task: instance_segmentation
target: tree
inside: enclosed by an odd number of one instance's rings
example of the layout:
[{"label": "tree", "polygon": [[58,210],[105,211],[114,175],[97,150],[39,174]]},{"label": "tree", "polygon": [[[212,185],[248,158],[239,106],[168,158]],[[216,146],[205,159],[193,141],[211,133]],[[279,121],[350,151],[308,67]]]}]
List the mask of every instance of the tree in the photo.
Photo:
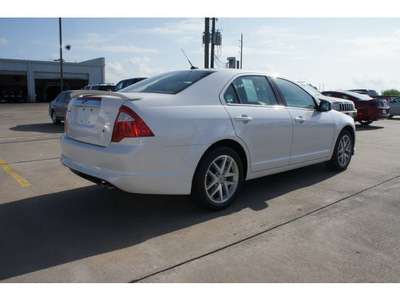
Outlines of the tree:
[{"label": "tree", "polygon": [[391,90],[386,90],[382,91],[382,95],[385,96],[394,96],[399,95],[400,97],[400,91],[395,89],[389,89]]}]

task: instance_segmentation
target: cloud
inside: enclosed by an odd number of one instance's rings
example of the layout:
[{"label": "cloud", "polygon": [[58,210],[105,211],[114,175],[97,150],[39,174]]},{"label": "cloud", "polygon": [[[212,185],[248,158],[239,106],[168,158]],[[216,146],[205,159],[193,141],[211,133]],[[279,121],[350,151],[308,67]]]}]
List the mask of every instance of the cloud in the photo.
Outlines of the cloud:
[{"label": "cloud", "polygon": [[339,40],[338,42],[346,47],[349,55],[355,56],[358,58],[372,58],[381,57],[386,59],[389,58],[398,58],[400,51],[400,29],[393,32],[394,33],[383,36],[373,36],[355,37],[357,38]]},{"label": "cloud", "polygon": [[204,30],[204,18],[199,18],[197,19],[186,19],[178,21],[172,21],[166,22],[161,26],[147,29],[143,29],[143,32],[149,34],[154,34],[166,37],[172,37],[180,44],[194,44],[201,43],[201,36]]},{"label": "cloud", "polygon": [[198,18],[200,19],[187,19],[177,22],[167,22],[162,26],[143,30],[149,33],[154,33],[162,35],[180,35],[193,34],[197,34],[204,31],[204,19]]},{"label": "cloud", "polygon": [[107,82],[111,82],[115,84],[119,82],[120,80],[129,78],[134,77],[131,73],[124,68],[123,67],[120,62],[107,62],[105,67],[106,71],[106,80]]},{"label": "cloud", "polygon": [[318,35],[314,35],[302,33],[292,32],[294,31],[290,28],[270,26],[262,26],[256,30],[253,35],[261,37],[265,37],[264,42],[270,40],[268,39],[272,39],[275,41],[283,41],[288,42],[302,40],[322,40],[326,38]]},{"label": "cloud", "polygon": [[157,54],[161,52],[158,49],[154,48],[142,48],[132,45],[127,46],[123,45],[87,45],[82,47],[84,49],[88,49],[94,51],[108,52],[121,53],[146,53]]},{"label": "cloud", "polygon": [[246,53],[253,54],[269,55],[284,54],[289,54],[295,51],[299,51],[300,46],[304,48],[307,43],[314,42],[319,42],[327,38],[321,36],[295,32],[290,28],[270,26],[260,26],[256,31],[252,33],[252,37],[256,39],[256,44],[248,46]]},{"label": "cloud", "polygon": [[106,68],[106,81],[109,82],[116,83],[123,79],[131,78],[136,77],[148,77],[169,71],[163,68],[156,65],[149,57],[144,56],[142,57],[134,57],[129,59],[123,64],[117,61],[107,61],[105,68]]},{"label": "cloud", "polygon": [[161,52],[158,49],[154,48],[142,48],[135,45],[121,45],[120,42],[114,41],[114,37],[107,36],[96,33],[86,33],[82,39],[71,40],[70,42],[66,42],[65,44],[71,44],[74,48],[95,51],[107,52],[120,53],[148,53],[157,54]]},{"label": "cloud", "polygon": [[379,93],[382,90],[396,88],[400,85],[400,79],[393,79],[392,75],[387,73],[381,72],[372,72],[370,73],[362,74],[351,78],[352,85],[355,88],[380,89],[376,91]]},{"label": "cloud", "polygon": [[8,44],[8,40],[5,38],[0,38],[0,45],[4,45]]},{"label": "cloud", "polygon": [[155,66],[151,59],[147,57],[143,56],[145,57],[135,57],[131,59],[128,60],[129,63],[131,67],[133,67],[135,74],[140,74],[140,76],[153,76],[167,71],[163,68],[158,66]]}]

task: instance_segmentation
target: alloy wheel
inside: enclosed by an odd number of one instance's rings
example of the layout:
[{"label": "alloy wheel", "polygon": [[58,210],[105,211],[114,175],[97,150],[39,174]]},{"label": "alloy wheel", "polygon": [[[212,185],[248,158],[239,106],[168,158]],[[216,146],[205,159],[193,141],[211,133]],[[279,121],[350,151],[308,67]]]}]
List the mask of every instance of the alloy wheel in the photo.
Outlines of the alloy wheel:
[{"label": "alloy wheel", "polygon": [[351,138],[347,135],[343,135],[343,136],[340,141],[338,147],[337,155],[338,159],[338,164],[339,162],[340,166],[345,167],[349,162],[351,158],[351,149],[352,151],[351,144]]},{"label": "alloy wheel", "polygon": [[215,203],[223,203],[229,200],[235,192],[239,183],[239,170],[238,166],[236,162],[231,156],[227,155],[221,155],[214,159],[208,168],[206,173],[205,180],[205,190],[209,199]]}]

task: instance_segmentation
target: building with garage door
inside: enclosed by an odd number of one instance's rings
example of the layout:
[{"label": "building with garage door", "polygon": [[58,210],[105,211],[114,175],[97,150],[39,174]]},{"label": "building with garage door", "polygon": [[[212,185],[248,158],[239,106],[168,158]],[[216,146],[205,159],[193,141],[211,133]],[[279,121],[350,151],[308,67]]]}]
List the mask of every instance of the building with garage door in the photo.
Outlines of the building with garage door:
[{"label": "building with garage door", "polygon": [[[61,82],[60,61],[33,61],[27,60],[5,59],[0,59],[0,102],[49,102],[55,99],[61,90]],[[105,60],[103,57],[94,59],[77,63],[63,62],[63,82],[64,90],[77,89],[81,89],[88,84],[104,83],[105,79]]]}]

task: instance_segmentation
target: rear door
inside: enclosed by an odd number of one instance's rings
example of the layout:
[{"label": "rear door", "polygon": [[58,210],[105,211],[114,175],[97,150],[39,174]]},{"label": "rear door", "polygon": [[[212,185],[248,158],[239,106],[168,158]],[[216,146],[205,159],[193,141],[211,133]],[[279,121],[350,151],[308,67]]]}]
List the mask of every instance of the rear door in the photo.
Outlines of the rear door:
[{"label": "rear door", "polygon": [[274,78],[274,81],[278,87],[285,101],[293,123],[293,138],[292,149],[290,155],[290,164],[297,164],[329,157],[333,145],[334,131],[334,120],[329,112],[320,112],[316,110],[316,102],[314,98],[299,86],[292,82],[281,78]]},{"label": "rear door", "polygon": [[290,157],[290,151],[292,140],[292,120],[290,114],[284,106],[278,104],[277,99],[266,77],[262,76],[242,76],[235,79],[224,92],[223,99],[227,103],[226,108],[230,116],[237,136],[243,140],[247,146],[250,154],[250,168],[252,172],[256,172],[271,169],[288,165]]}]

